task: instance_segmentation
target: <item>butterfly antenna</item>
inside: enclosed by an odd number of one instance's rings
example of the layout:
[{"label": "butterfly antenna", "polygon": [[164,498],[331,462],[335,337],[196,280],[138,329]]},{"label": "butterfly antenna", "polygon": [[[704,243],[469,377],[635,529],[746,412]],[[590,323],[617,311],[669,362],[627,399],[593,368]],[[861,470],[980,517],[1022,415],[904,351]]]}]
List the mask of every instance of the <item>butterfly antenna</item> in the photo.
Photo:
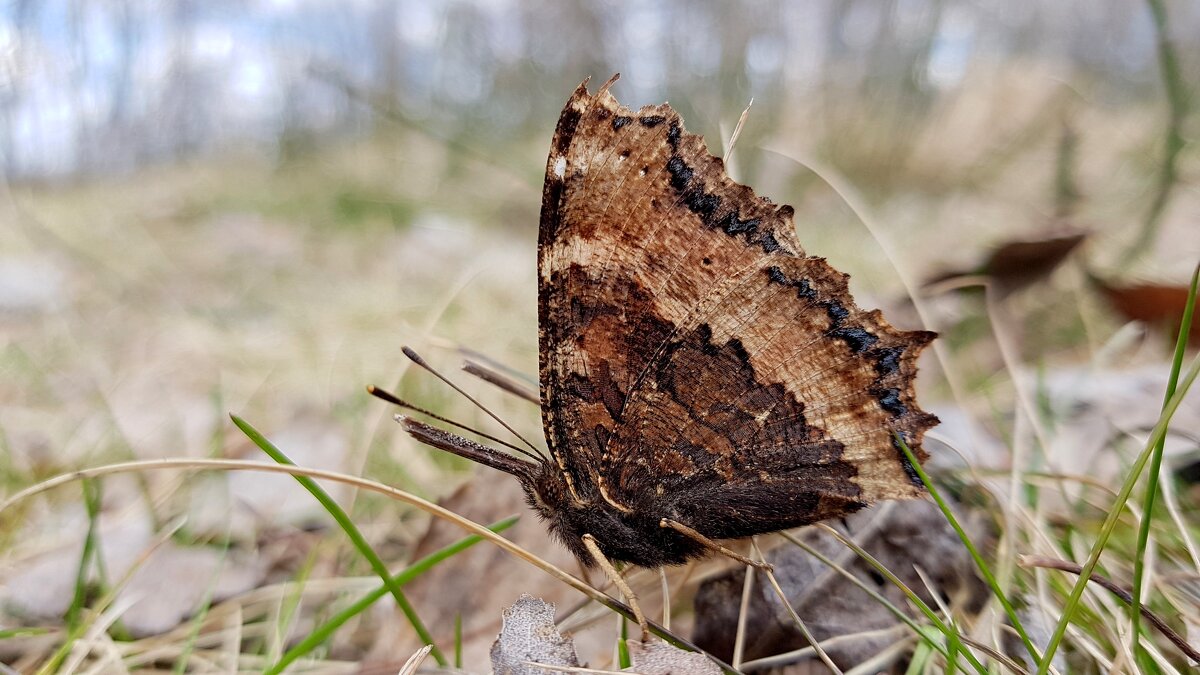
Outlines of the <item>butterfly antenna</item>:
[{"label": "butterfly antenna", "polygon": [[536,378],[532,378],[519,370],[503,363],[481,352],[459,345],[454,348],[460,356],[467,360],[473,361],[484,365],[489,368],[506,374],[511,377],[526,382],[532,386],[536,387],[537,382]]},{"label": "butterfly antenna", "polygon": [[524,384],[492,367],[483,363],[468,359],[463,362],[462,370],[511,394],[536,405],[540,405],[540,398],[537,392]]},{"label": "butterfly antenna", "polygon": [[474,434],[511,449],[539,462],[544,461],[543,457],[531,453],[525,449],[505,441],[487,433],[455,421],[410,403],[386,391],[369,384],[367,388],[368,393],[387,402],[402,408],[413,411]]},{"label": "butterfly antenna", "polygon": [[[447,378],[431,367],[427,362],[408,346],[402,346],[402,353],[416,364],[429,372],[463,396],[473,404],[488,415],[525,444],[537,454],[542,456],[537,447],[520,434],[498,416]],[[548,461],[543,457],[543,461]]]}]

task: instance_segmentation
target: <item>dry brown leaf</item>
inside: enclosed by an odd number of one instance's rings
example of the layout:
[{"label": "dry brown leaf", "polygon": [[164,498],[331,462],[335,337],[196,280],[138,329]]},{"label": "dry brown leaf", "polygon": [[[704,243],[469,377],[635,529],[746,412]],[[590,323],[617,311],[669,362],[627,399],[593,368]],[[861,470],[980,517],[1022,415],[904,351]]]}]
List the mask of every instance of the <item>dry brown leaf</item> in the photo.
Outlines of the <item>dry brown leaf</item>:
[{"label": "dry brown leaf", "polygon": [[[1092,281],[1116,313],[1125,320],[1142,322],[1153,328],[1164,331],[1172,340],[1178,333],[1189,292],[1189,287],[1181,285],[1141,284],[1126,286],[1111,285],[1107,281],[1093,277]],[[1188,344],[1193,347],[1200,346],[1200,321],[1193,320],[1188,336]]]},{"label": "dry brown leaf", "polygon": [[954,271],[941,274],[926,283],[926,287],[939,285],[952,280],[972,276],[983,276],[993,282],[1001,293],[1010,293],[1025,287],[1050,275],[1089,235],[1085,232],[1077,232],[1038,240],[1015,240],[1004,242],[994,249],[980,265],[973,269]]},{"label": "dry brown leaf", "polygon": [[1048,275],[1059,265],[1080,245],[1087,236],[1086,231],[1034,241],[1009,241],[1002,244],[992,251],[982,266],[981,272],[1011,288],[1021,287]]},{"label": "dry brown leaf", "polygon": [[[946,597],[976,607],[987,591],[975,574],[972,560],[936,506],[928,501],[894,502],[845,518],[844,530],[930,604],[934,601],[913,567],[919,566]],[[817,640],[889,627],[898,622],[889,611],[856,586],[798,547],[784,543],[766,555],[787,598]],[[739,568],[704,582],[695,599],[697,622],[693,639],[697,645],[724,659],[732,658],[745,570]],[[760,658],[809,646],[766,581],[758,574],[753,585],[746,622],[744,660]],[[843,566],[899,607],[908,606],[904,594],[830,536],[813,528],[802,532],[803,539]],[[850,668],[870,658],[895,639],[887,636],[835,647],[828,653],[840,667]],[[966,518],[964,524],[979,545],[989,538],[979,518]]]}]

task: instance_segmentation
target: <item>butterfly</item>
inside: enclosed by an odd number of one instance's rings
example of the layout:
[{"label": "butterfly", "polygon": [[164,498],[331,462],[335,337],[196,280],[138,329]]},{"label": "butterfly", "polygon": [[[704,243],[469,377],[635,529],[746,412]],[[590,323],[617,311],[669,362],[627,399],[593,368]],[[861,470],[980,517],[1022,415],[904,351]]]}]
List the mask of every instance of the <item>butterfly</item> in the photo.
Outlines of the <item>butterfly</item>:
[{"label": "butterfly", "polygon": [[408,418],[404,428],[419,440],[515,476],[551,532],[588,567],[597,560],[589,541],[607,558],[646,567],[676,565],[724,548],[718,542],[786,529],[848,514],[879,500],[921,497],[925,487],[899,446],[898,435],[923,462],[922,436],[938,419],[918,407],[913,389],[918,357],[935,333],[894,329],[878,311],[860,310],[849,294],[846,275],[801,249],[794,232],[793,208],[773,203],[727,177],[722,160],[709,153],[702,138],[685,130],[680,115],[667,104],[630,110],[610,94],[616,75],[592,95],[585,80],[570,97],[559,118],[547,162],[538,238],[540,402],[549,456],[522,459]]}]

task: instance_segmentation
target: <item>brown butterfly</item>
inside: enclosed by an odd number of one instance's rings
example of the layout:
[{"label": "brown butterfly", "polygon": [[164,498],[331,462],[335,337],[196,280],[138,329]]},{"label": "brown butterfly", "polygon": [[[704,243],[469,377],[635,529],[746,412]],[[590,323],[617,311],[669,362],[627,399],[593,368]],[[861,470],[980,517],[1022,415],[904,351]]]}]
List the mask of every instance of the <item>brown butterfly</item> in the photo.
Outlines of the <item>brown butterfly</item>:
[{"label": "brown butterfly", "polygon": [[917,357],[935,333],[894,330],[878,312],[858,309],[848,292],[846,275],[804,252],[795,238],[792,207],[777,205],[730,179],[700,137],[686,132],[679,115],[667,104],[632,110],[621,106],[609,92],[616,76],[592,96],[583,82],[562,110],[547,162],[538,245],[541,409],[550,458],[520,459],[408,418],[404,428],[421,441],[516,476],[547,526],[587,566],[596,557],[584,541],[591,539],[607,558],[649,567],[680,564],[715,549],[730,553],[714,541],[777,531],[847,514],[880,500],[922,496],[922,483],[895,441],[894,431],[924,460],[920,440],[937,419],[919,408],[913,391]]}]

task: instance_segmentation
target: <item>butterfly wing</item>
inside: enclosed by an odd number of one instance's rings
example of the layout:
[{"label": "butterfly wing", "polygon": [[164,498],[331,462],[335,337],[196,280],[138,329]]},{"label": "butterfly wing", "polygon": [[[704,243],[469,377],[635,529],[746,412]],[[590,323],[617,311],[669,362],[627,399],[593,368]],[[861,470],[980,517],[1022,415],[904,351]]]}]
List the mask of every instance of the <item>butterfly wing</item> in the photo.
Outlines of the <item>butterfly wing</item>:
[{"label": "butterfly wing", "polygon": [[877,499],[914,497],[921,494],[920,482],[894,443],[893,429],[920,455],[921,435],[937,420],[917,407],[912,387],[917,357],[933,333],[896,331],[878,313],[860,310],[849,295],[845,276],[820,259],[806,256],[795,238],[791,207],[776,205],[727,177],[721,160],[709,154],[701,138],[685,131],[678,114],[666,104],[633,111],[623,107],[607,92],[612,80],[593,95],[581,84],[562,113],[548,160],[539,239],[539,306],[543,421],[552,453],[574,478],[584,500],[603,498],[619,508],[675,517],[713,537],[744,536],[836,516]]}]

